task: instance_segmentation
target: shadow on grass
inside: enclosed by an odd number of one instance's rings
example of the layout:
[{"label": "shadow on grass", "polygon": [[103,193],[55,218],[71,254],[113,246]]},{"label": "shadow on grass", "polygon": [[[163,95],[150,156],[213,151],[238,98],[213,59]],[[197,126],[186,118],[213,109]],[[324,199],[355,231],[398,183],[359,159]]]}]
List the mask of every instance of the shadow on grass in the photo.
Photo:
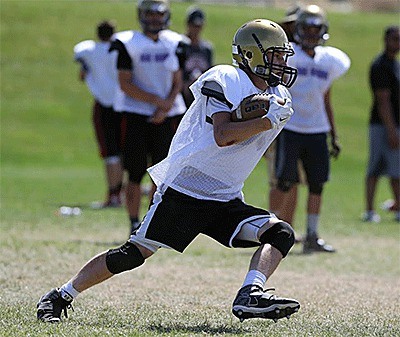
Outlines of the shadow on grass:
[{"label": "shadow on grass", "polygon": [[165,333],[170,334],[179,332],[188,333],[199,333],[206,334],[211,336],[215,336],[217,334],[243,334],[246,330],[246,329],[234,327],[230,327],[225,325],[217,326],[213,326],[209,323],[205,322],[206,323],[197,324],[193,326],[177,323],[171,323],[170,325],[160,324],[152,324],[147,327],[147,330],[155,331],[158,333]]}]

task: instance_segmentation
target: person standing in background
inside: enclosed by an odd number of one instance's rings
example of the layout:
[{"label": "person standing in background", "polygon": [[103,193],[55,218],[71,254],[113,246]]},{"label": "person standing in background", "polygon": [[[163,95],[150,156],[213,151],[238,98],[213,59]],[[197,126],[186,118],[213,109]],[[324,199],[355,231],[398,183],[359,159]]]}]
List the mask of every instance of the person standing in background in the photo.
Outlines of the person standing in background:
[{"label": "person standing in background", "polygon": [[113,110],[114,98],[119,85],[118,83],[116,67],[116,55],[108,53],[115,29],[114,23],[110,21],[101,21],[97,27],[97,34],[99,41],[88,40],[78,43],[74,48],[74,58],[76,62],[80,63],[79,79],[85,82],[94,98],[92,118],[96,137],[101,157],[104,161],[105,167],[108,193],[105,201],[93,204],[94,208],[117,207],[121,206],[121,192],[123,176],[123,170],[121,160],[121,136],[120,131],[121,119],[121,115]]},{"label": "person standing in background", "polygon": [[[276,139],[265,153],[265,157],[267,161],[267,165],[269,177],[269,183],[270,187],[269,196],[269,209],[286,222],[290,223],[293,228],[295,227],[293,222],[297,204],[297,186],[293,186],[288,192],[284,201],[280,197],[281,195],[277,188],[276,167],[276,155],[279,142],[279,134]],[[292,43],[296,41],[294,39],[295,23],[301,9],[300,5],[295,5],[287,10],[284,18],[280,23],[288,38],[288,41]],[[305,184],[304,175],[305,177],[304,171],[299,160],[299,168],[300,182]],[[298,243],[302,241],[302,238],[295,232],[295,242]]]},{"label": "person standing in background", "polygon": [[[329,180],[330,168],[330,155],[337,158],[341,150],[338,141],[331,98],[331,91],[332,83],[349,69],[351,63],[349,57],[343,52],[337,48],[321,45],[329,38],[328,31],[328,24],[325,13],[319,6],[309,5],[301,10],[296,21],[295,39],[298,43],[293,44],[295,55],[287,61],[289,65],[298,69],[298,77],[295,83],[290,89],[293,101],[294,114],[292,118],[286,125],[280,135],[276,166],[277,184],[280,196],[284,200],[291,188],[299,183],[298,161],[301,161],[306,174],[308,191],[306,233],[306,237],[303,241],[303,253],[322,252],[332,252],[336,250],[319,237],[320,214],[324,184]],[[330,151],[327,142],[327,134],[330,134]]]},{"label": "person standing in background", "polygon": [[201,36],[205,21],[205,13],[200,9],[196,7],[190,7],[187,12],[186,25],[186,35],[190,40],[190,44],[185,47],[185,59],[182,63],[183,73],[183,95],[185,102],[187,108],[195,100],[193,95],[189,88],[192,83],[203,73],[213,65],[213,45],[208,41],[204,40]]},{"label": "person standing in background", "polygon": [[396,58],[400,49],[400,39],[399,26],[391,26],[385,29],[384,38],[384,51],[376,57],[371,66],[369,79],[371,88],[373,95],[373,102],[369,124],[369,158],[366,176],[366,209],[362,219],[366,222],[380,222],[380,216],[374,211],[374,199],[378,180],[381,176],[386,175],[390,178],[390,183],[393,195],[394,201],[390,208],[390,210],[395,212],[395,220],[400,223],[400,208],[399,201],[400,187],[399,183],[400,171],[400,153],[399,149],[400,139],[399,114],[400,67],[399,62]]},{"label": "person standing in background", "polygon": [[291,7],[286,11],[284,19],[280,22],[281,27],[283,28],[288,38],[289,43],[290,42],[296,42],[294,37],[296,21],[300,12],[302,7],[300,4],[297,4]]},{"label": "person standing in background", "polygon": [[[143,30],[139,31],[132,30],[118,33],[111,47],[110,52],[116,50],[118,55],[117,64],[119,82],[123,95],[118,96],[122,101],[117,104],[123,112],[126,123],[123,151],[123,160],[124,168],[128,173],[128,182],[126,188],[126,204],[131,226],[131,232],[135,231],[139,225],[139,214],[141,203],[141,182],[148,166],[156,164],[167,156],[171,140],[186,109],[181,93],[182,89],[182,74],[177,51],[182,40],[182,35],[167,29],[170,21],[170,8],[168,0],[142,0],[138,2],[138,18]],[[154,194],[154,184],[149,198]]]}]

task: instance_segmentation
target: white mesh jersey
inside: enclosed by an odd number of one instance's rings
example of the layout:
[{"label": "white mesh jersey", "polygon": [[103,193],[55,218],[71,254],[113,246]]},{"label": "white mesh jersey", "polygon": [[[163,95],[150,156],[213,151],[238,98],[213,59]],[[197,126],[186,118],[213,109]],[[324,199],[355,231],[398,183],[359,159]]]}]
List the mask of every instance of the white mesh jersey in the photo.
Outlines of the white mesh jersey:
[{"label": "white mesh jersey", "polygon": [[[173,73],[179,70],[179,61],[176,52],[177,45],[182,39],[182,35],[169,30],[165,30],[160,32],[158,41],[154,41],[141,32],[137,31],[129,31],[117,33],[115,38],[123,43],[132,61],[132,65],[133,83],[145,91],[156,95],[164,99],[168,96],[171,90],[172,86]],[[123,93],[117,95],[117,100],[115,104],[118,111],[133,112],[142,115],[151,116],[156,109],[156,105],[137,100]],[[183,114],[186,110],[182,95],[178,93],[173,106],[167,116],[173,116]]]},{"label": "white mesh jersey", "polygon": [[74,58],[76,61],[83,62],[87,70],[85,81],[91,93],[95,99],[105,106],[110,107],[113,105],[116,90],[119,86],[116,65],[116,53],[109,53],[110,42],[96,42],[92,40],[88,40],[78,43],[74,48]]},{"label": "white mesh jersey", "polygon": [[295,112],[290,121],[286,124],[285,129],[301,133],[318,133],[329,132],[331,128],[325,108],[324,99],[324,95],[331,86],[333,81],[344,74],[350,68],[350,59],[346,54],[337,48],[326,46],[319,46],[315,48],[315,54],[314,59],[303,51],[299,45],[294,44],[295,55],[287,60],[289,65],[298,69],[298,75],[294,84],[289,90],[293,99],[293,108]]},{"label": "white mesh jersey", "polygon": [[[191,87],[195,99],[183,118],[173,139],[167,158],[148,170],[157,186],[169,186],[180,192],[196,198],[223,201],[227,201],[237,198],[243,198],[242,193],[244,182],[250,174],[266,150],[281,130],[269,130],[258,134],[240,143],[220,148],[216,143],[213,134],[213,125],[205,120],[215,112],[207,97],[201,93],[201,89],[206,81],[216,81],[223,89],[225,98],[232,104],[232,109],[227,108],[219,111],[232,111],[238,107],[243,98],[252,94],[261,92],[250,80],[246,73],[236,67],[225,65],[220,65],[212,68],[203,74]],[[267,89],[267,93],[273,93],[280,97],[290,97],[288,90],[282,86]]]}]

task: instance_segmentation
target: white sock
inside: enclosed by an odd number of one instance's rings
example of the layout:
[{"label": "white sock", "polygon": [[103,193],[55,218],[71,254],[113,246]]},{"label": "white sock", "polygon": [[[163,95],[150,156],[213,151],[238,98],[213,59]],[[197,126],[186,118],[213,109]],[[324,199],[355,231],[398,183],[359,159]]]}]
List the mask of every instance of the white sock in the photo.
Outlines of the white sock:
[{"label": "white sock", "polygon": [[319,214],[308,214],[307,217],[307,236],[317,236],[319,223]]},{"label": "white sock", "polygon": [[267,278],[264,274],[257,270],[250,270],[247,274],[242,286],[243,287],[247,286],[248,285],[257,285],[263,288]]},{"label": "white sock", "polygon": [[72,283],[73,282],[69,281],[60,288],[60,290],[62,298],[68,301],[72,301],[75,298],[80,294],[72,285]]}]

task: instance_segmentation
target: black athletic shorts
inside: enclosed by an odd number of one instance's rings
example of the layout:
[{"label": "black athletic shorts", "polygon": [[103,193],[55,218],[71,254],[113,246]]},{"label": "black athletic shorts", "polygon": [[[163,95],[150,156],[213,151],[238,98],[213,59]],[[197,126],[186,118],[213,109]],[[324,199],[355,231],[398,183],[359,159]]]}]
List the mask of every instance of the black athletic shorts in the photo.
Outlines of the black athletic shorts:
[{"label": "black athletic shorts", "polygon": [[329,152],[327,142],[327,137],[326,133],[308,134],[303,134],[283,129],[279,136],[279,140],[276,157],[276,177],[280,180],[299,183],[298,160],[302,162],[308,184],[317,183],[319,184],[328,181],[330,168]]},{"label": "black athletic shorts", "polygon": [[133,113],[123,113],[126,120],[126,128],[124,133],[123,160],[124,168],[129,172],[129,181],[136,183],[140,183],[148,167],[156,164],[162,160],[167,156],[171,142],[182,116],[176,116],[167,118],[162,124],[153,124],[148,121],[149,117]]},{"label": "black athletic shorts", "polygon": [[188,245],[201,233],[210,237],[227,247],[252,247],[259,246],[259,243],[234,239],[232,238],[237,235],[239,225],[244,223],[246,219],[255,219],[271,215],[268,211],[248,205],[239,199],[235,199],[228,202],[224,202],[208,200],[203,200],[191,197],[170,188],[168,188],[164,193],[156,192],[152,203],[139,228],[135,234],[131,236],[130,241],[138,243],[153,251],[163,246],[183,252]]},{"label": "black athletic shorts", "polygon": [[106,107],[101,104],[96,100],[93,105],[92,118],[93,123],[95,131],[96,138],[98,145],[101,158],[105,158],[115,156],[120,156],[122,151],[121,146],[121,128],[122,114],[114,111],[112,107]]}]

